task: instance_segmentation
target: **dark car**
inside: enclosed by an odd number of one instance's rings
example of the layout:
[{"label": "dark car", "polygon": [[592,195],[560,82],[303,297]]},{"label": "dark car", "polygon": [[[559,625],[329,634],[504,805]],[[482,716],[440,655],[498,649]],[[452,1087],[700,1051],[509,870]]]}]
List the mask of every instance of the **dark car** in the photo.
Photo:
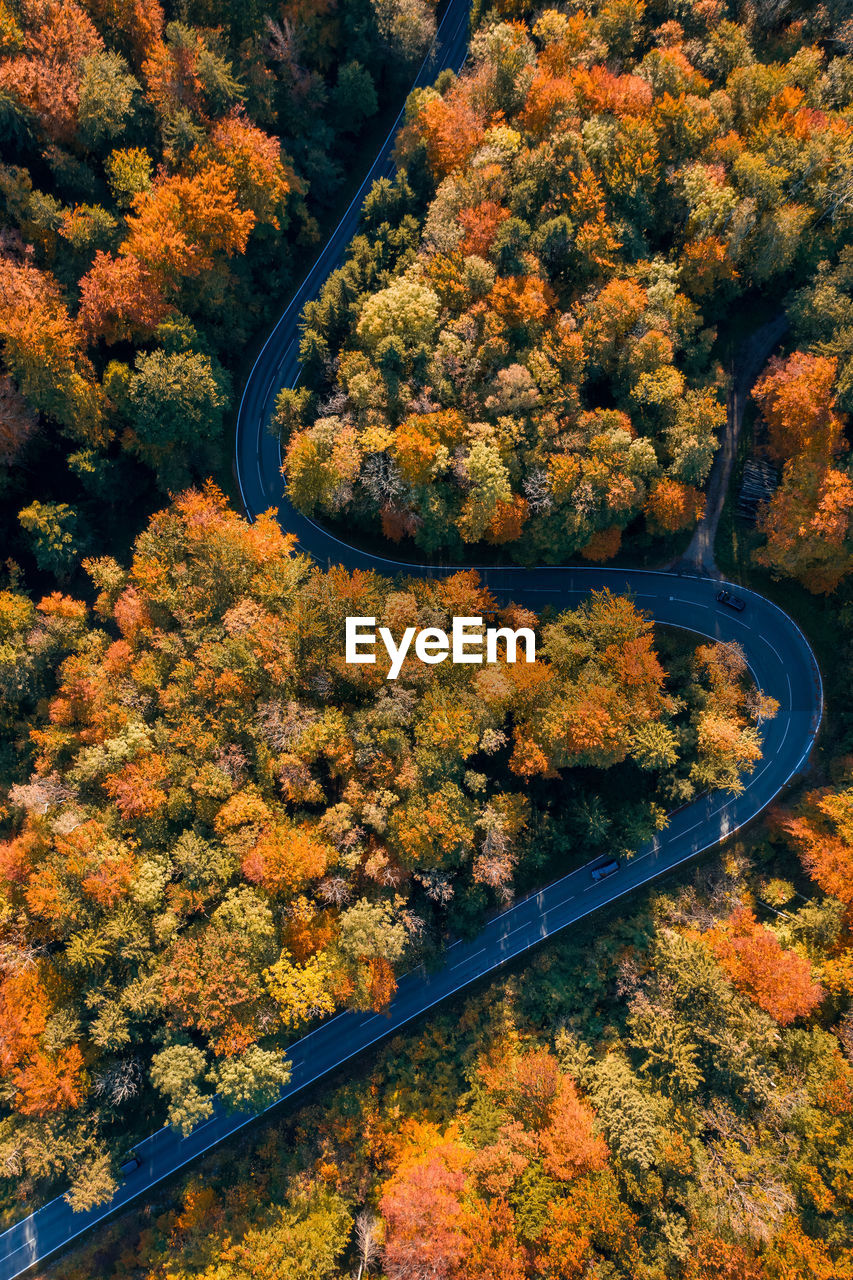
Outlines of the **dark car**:
[{"label": "dark car", "polygon": [[618,871],[620,865],[618,860],[614,859],[591,869],[591,876],[594,882],[598,882]]},{"label": "dark car", "polygon": [[741,613],[746,608],[746,602],[741,598],[726,590],[721,590],[716,595],[717,602]]},{"label": "dark car", "polygon": [[119,1171],[122,1176],[126,1176],[130,1173],[139,1168],[141,1164],[141,1160],[138,1155],[134,1152],[121,1164]]}]

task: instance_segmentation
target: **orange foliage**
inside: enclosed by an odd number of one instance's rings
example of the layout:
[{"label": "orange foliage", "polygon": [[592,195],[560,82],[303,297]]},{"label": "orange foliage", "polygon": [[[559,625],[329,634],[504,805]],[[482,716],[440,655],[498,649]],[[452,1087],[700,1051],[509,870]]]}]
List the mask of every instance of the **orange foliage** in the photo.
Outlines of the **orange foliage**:
[{"label": "orange foliage", "polygon": [[409,511],[389,506],[385,506],[380,509],[380,514],[383,536],[395,542],[400,542],[403,538],[413,536],[418,526],[418,517]]},{"label": "orange foliage", "polygon": [[837,370],[837,360],[796,351],[784,359],[775,356],[770,361],[765,372],[756,384],[753,393],[768,429],[770,453],[779,460],[786,461],[794,455],[808,452],[826,460],[840,447],[843,435],[843,422],[835,411],[834,387]]},{"label": "orange foliage", "polygon": [[14,1072],[13,1078],[16,1089],[15,1108],[24,1115],[42,1117],[54,1112],[79,1106],[83,1096],[83,1057],[79,1046],[75,1044],[68,1048],[61,1050],[52,1058],[38,1050],[26,1065]]},{"label": "orange foliage", "polygon": [[622,530],[617,526],[613,526],[603,530],[597,531],[580,550],[580,554],[586,559],[598,562],[605,562],[613,558],[618,554],[621,544]]},{"label": "orange foliage", "polygon": [[798,815],[776,815],[775,822],[799,854],[807,871],[825,892],[837,898],[853,912],[853,793],[848,789],[837,791],[827,790],[808,792]]},{"label": "orange foliage", "polygon": [[485,534],[486,541],[493,544],[500,544],[515,541],[519,538],[528,516],[528,505],[526,500],[518,494],[508,500],[499,500],[496,504],[494,513]]},{"label": "orange foliage", "polygon": [[430,98],[419,111],[417,118],[417,129],[424,141],[430,166],[439,180],[455,170],[464,168],[473,153],[483,141],[485,130],[482,118],[472,105],[467,87],[464,82],[454,86],[445,98]]},{"label": "orange foliage", "polygon": [[85,603],[64,595],[59,592],[54,592],[42,598],[36,606],[39,612],[48,618],[58,618],[82,622],[87,619],[87,608]]},{"label": "orange foliage", "polygon": [[98,866],[81,880],[83,890],[101,906],[110,908],[127,896],[128,892],[135,881],[138,869],[136,859],[128,852],[118,852],[103,858]]},{"label": "orange foliage", "polygon": [[739,279],[739,274],[729,253],[727,243],[717,236],[706,236],[687,242],[684,246],[681,257],[680,277],[690,293],[698,297],[702,297],[712,292],[721,284]]},{"label": "orange foliage", "polygon": [[702,1234],[694,1252],[686,1259],[684,1280],[765,1280],[765,1273],[760,1261],[749,1251],[741,1246],[707,1234]]},{"label": "orange foliage", "polygon": [[103,49],[103,42],[86,12],[73,0],[25,0],[22,9],[26,28],[23,51],[18,55],[0,61],[0,88],[19,100],[34,112],[48,137],[56,142],[70,142],[76,130],[81,59]]},{"label": "orange foliage", "polygon": [[558,77],[566,76],[579,60],[579,56],[588,46],[594,21],[583,12],[577,12],[566,16],[564,29],[559,39],[552,40],[541,49],[538,60],[539,67]]},{"label": "orange foliage", "polygon": [[694,525],[701,517],[705,504],[705,495],[694,487],[668,478],[662,478],[653,486],[648,495],[645,506],[645,514],[652,528],[658,532],[670,533]]},{"label": "orange foliage", "polygon": [[230,169],[241,208],[252,212],[257,220],[279,230],[286,200],[293,189],[302,189],[292,170],[282,163],[280,139],[263,132],[237,112],[214,124],[208,143],[194,151],[190,161],[202,166],[212,161]]},{"label": "orange foliage", "polygon": [[485,258],[488,254],[500,224],[511,216],[509,209],[492,200],[486,200],[471,208],[463,209],[459,214],[457,220],[465,232],[465,236],[459,247],[463,255],[478,255]]},{"label": "orange foliage", "polygon": [[85,0],[85,6],[101,27],[105,27],[120,38],[119,42],[127,48],[136,67],[140,67],[155,45],[162,37],[165,21],[163,10],[159,0]]},{"label": "orange foliage", "polygon": [[648,305],[648,296],[644,287],[629,279],[615,279],[604,285],[587,309],[583,330],[584,345],[600,363],[604,363],[614,355],[621,344],[640,319]]},{"label": "orange foliage", "polygon": [[469,1280],[524,1280],[528,1276],[526,1252],[516,1237],[515,1216],[512,1209],[505,1200],[498,1199],[494,1201],[477,1200],[466,1205],[459,1219],[459,1228],[464,1241],[463,1250],[464,1260],[460,1277]]},{"label": "orange foliage", "polygon": [[31,854],[38,846],[38,839],[33,833],[24,831],[20,836],[0,842],[0,877],[10,885],[24,883],[32,869]]},{"label": "orange foliage", "polygon": [[652,89],[648,81],[638,76],[628,74],[620,75],[613,74],[600,64],[589,69],[579,68],[572,71],[571,80],[581,109],[587,114],[608,113],[617,115],[644,114],[652,104]]},{"label": "orange foliage", "polygon": [[168,44],[159,36],[150,43],[142,68],[146,89],[146,96],[161,117],[168,118],[177,110],[188,109],[196,115],[203,117],[202,105],[203,85],[197,71],[198,52],[204,47],[202,39],[192,45],[184,41],[177,45]]},{"label": "orange foliage", "polygon": [[310,880],[318,878],[325,870],[329,856],[327,847],[315,838],[308,827],[276,825],[267,828],[243,860],[242,869],[247,879],[264,887],[269,893],[294,892],[303,888]]},{"label": "orange foliage", "polygon": [[516,276],[498,279],[490,292],[488,303],[492,310],[508,324],[522,327],[527,331],[534,332],[545,325],[555,301],[553,293],[549,285],[540,278],[533,276]]},{"label": "orange foliage", "polygon": [[796,578],[813,593],[830,593],[853,567],[853,554],[848,545],[850,531],[853,524],[853,483],[846,471],[827,465],[827,457],[815,449],[789,460],[784,469],[782,482],[759,519],[759,527],[766,537],[766,545],[755,552],[756,562]]},{"label": "orange foliage", "polygon": [[566,121],[576,113],[577,106],[575,93],[571,80],[564,77],[555,77],[540,69],[530,86],[525,105],[518,118],[520,126],[536,139],[548,138]]},{"label": "orange foliage", "polygon": [[125,765],[119,773],[108,775],[104,785],[107,792],[114,800],[123,818],[127,820],[149,816],[164,806],[168,798],[163,785],[168,780],[168,771],[165,756],[153,753],[138,760]]},{"label": "orange foliage", "polygon": [[91,340],[100,337],[110,344],[149,334],[172,309],[165,299],[151,271],[137,258],[125,253],[116,257],[99,250],[90,271],[80,281],[81,302],[77,318]]},{"label": "orange foliage", "polygon": [[136,588],[131,585],[124,589],[118,597],[113,609],[113,617],[118,628],[124,638],[133,642],[151,632],[151,619],[145,604]]},{"label": "orange foliage", "polygon": [[50,1008],[50,1001],[34,967],[19,973],[6,974],[0,981],[0,1073],[7,1075],[18,1064],[37,1050],[39,1038],[45,1029]]},{"label": "orange foliage", "polygon": [[213,269],[224,257],[243,252],[256,219],[252,210],[240,210],[233,172],[223,164],[212,163],[192,176],[162,176],[147,190],[134,197],[133,212],[128,219],[128,235],[122,247],[122,253],[134,257],[147,268],[159,286],[198,276],[201,272]]},{"label": "orange foliage", "polygon": [[402,474],[409,484],[425,484],[430,480],[432,467],[439,451],[439,442],[423,429],[423,418],[413,416],[404,420],[395,433],[394,452]]},{"label": "orange foliage", "polygon": [[594,1113],[591,1108],[579,1098],[573,1081],[565,1076],[559,1083],[550,1110],[550,1124],[541,1132],[540,1141],[545,1172],[558,1180],[571,1180],[603,1169],[607,1163],[607,1148],[604,1140],[593,1132]]},{"label": "orange foliage", "polygon": [[736,987],[783,1026],[814,1012],[823,997],[823,990],[812,980],[810,963],[797,953],[783,948],[774,934],[757,920],[749,908],[738,908],[724,925],[707,930],[703,935],[722,967]]},{"label": "orange foliage", "polygon": [[100,428],[101,401],[94,380],[94,371],[83,351],[83,334],[69,313],[56,280],[27,261],[19,262],[0,254],[0,336],[5,342],[5,361],[21,390],[34,405],[71,426],[78,436],[94,436]]},{"label": "orange foliage", "polygon": [[263,984],[247,953],[247,938],[210,926],[200,932],[182,935],[174,944],[162,967],[163,997],[166,1009],[172,1012],[178,1024],[223,1037],[223,1045],[235,1043],[235,1034],[244,1048],[256,1038],[253,1024],[262,1007]]},{"label": "orange foliage", "polygon": [[783,1221],[781,1228],[774,1237],[763,1259],[767,1280],[850,1280],[853,1275],[853,1261],[847,1252],[834,1259],[822,1242],[807,1235],[800,1224],[794,1217],[788,1216]]},{"label": "orange foliage", "polygon": [[400,1161],[394,1174],[384,1185],[380,1202],[387,1232],[383,1263],[388,1280],[407,1280],[410,1275],[428,1275],[436,1280],[455,1280],[466,1250],[461,1200],[470,1153],[456,1141],[452,1133],[445,1138],[429,1125],[410,1129],[414,1139]]},{"label": "orange foliage", "polygon": [[393,967],[390,962],[382,957],[372,957],[367,963],[369,973],[368,984],[370,1007],[377,1013],[382,1012],[387,1009],[397,989],[397,984]]},{"label": "orange foliage", "polygon": [[299,899],[288,915],[282,931],[282,948],[290,952],[297,963],[304,963],[311,956],[324,950],[335,936],[337,930],[332,913],[328,911],[317,911],[304,899]]},{"label": "orange foliage", "polygon": [[517,725],[513,731],[514,745],[509,764],[511,771],[518,776],[528,778],[538,774],[548,775],[551,771],[548,758],[543,750],[533,738],[523,734]]},{"label": "orange foliage", "polygon": [[590,1274],[597,1247],[607,1251],[608,1256],[622,1250],[634,1258],[636,1250],[633,1240],[636,1223],[633,1215],[618,1199],[614,1188],[610,1184],[589,1180],[573,1186],[571,1198],[551,1202],[547,1224],[536,1243],[535,1274],[546,1280],[582,1280]]}]

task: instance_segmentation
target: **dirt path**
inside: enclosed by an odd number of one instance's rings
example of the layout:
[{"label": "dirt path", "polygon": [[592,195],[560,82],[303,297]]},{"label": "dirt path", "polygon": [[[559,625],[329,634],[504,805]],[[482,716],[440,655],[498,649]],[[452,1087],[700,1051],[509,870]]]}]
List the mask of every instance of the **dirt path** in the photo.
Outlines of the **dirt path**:
[{"label": "dirt path", "polygon": [[688,547],[678,563],[679,568],[709,576],[719,576],[714,559],[714,546],[719,521],[723,508],[736,455],[744,410],[752,387],[770,354],[788,327],[787,316],[780,315],[754,332],[735,357],[727,406],[727,420],[707,485],[705,514],[696,529]]}]

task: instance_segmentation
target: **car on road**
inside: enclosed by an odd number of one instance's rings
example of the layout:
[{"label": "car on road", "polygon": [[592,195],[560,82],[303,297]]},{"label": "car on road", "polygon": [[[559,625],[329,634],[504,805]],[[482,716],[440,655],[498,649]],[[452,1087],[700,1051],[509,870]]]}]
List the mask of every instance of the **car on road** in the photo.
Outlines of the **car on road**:
[{"label": "car on road", "polygon": [[120,1165],[119,1172],[122,1176],[126,1176],[130,1173],[139,1168],[142,1162],[139,1156],[134,1152]]},{"label": "car on road", "polygon": [[741,612],[746,608],[746,601],[727,590],[721,590],[716,595],[717,602],[726,606],[736,611]]},{"label": "car on road", "polygon": [[618,871],[620,864],[618,860],[614,859],[593,868],[590,873],[593,881],[597,883]]}]

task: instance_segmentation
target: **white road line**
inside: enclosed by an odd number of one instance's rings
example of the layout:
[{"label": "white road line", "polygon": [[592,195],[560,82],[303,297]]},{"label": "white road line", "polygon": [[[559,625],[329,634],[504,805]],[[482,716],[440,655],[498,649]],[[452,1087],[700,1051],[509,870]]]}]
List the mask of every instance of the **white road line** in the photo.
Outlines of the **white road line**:
[{"label": "white road line", "polygon": [[482,954],[487,950],[486,946],[459,961],[454,965],[449,968],[451,972],[455,969],[460,967]]},{"label": "white road line", "polygon": [[551,912],[559,909],[563,906],[577,898],[577,894],[572,894],[560,902],[551,906],[546,908],[543,914],[547,915]]},{"label": "white road line", "polygon": [[782,662],[783,660],[781,656],[776,649],[767,638],[759,633],[760,637],[764,642],[771,650],[779,661]]}]

